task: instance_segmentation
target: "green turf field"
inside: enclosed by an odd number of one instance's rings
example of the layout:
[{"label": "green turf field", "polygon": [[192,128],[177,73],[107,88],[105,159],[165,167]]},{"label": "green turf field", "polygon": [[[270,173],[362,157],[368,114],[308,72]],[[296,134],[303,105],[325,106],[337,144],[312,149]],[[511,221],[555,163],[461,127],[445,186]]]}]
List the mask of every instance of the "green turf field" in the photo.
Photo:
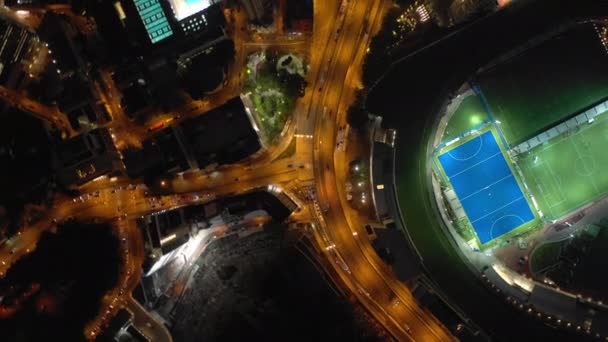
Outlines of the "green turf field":
[{"label": "green turf field", "polygon": [[524,175],[525,180],[538,203],[539,207],[548,219],[556,219],[573,210],[584,205],[608,192],[608,172],[605,171],[605,167],[608,163],[608,154],[605,149],[608,144],[608,112],[598,117],[594,124],[583,124],[577,131],[565,136],[556,137],[544,145],[540,146],[521,156],[518,163]]},{"label": "green turf field", "polygon": [[442,141],[448,141],[455,138],[461,134],[470,130],[471,129],[488,120],[488,117],[478,96],[472,95],[466,97],[459,106],[450,119],[443,136]]},{"label": "green turf field", "polygon": [[608,57],[591,24],[579,26],[479,75],[478,82],[483,93],[495,118],[501,122],[501,129],[508,143],[512,146],[523,141],[556,122],[600,101],[608,95]]}]

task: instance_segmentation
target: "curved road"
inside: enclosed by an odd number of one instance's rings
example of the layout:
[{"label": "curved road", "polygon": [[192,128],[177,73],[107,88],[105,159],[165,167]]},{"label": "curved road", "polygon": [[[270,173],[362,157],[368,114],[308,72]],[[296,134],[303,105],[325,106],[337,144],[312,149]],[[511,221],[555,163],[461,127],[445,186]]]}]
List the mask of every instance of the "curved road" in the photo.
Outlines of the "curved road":
[{"label": "curved road", "polygon": [[[351,0],[348,5],[344,23],[339,29],[341,33],[334,41],[329,43],[325,50],[326,56],[322,63],[329,63],[325,80],[324,90],[312,111],[317,115],[315,128],[314,155],[318,198],[321,208],[325,230],[322,234],[327,243],[328,256],[343,261],[344,267],[336,269],[350,289],[361,302],[387,329],[397,340],[436,341],[454,340],[447,330],[428,312],[420,308],[404,284],[400,283],[392,272],[377,257],[368,240],[359,237],[355,233],[363,227],[350,227],[340,196],[339,186],[334,165],[334,149],[337,126],[344,123],[344,110],[352,100],[356,81],[351,78],[349,71],[361,68],[362,57],[368,44],[371,24],[376,23],[376,28],[391,2]],[[341,162],[338,166],[344,173],[345,167]]]}]

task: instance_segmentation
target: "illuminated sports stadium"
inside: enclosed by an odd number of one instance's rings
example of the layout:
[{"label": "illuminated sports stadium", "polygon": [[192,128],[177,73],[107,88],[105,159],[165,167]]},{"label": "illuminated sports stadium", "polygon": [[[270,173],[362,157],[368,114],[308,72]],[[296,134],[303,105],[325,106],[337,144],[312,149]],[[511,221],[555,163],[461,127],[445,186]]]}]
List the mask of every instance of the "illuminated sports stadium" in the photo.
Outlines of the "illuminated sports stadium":
[{"label": "illuminated sports stadium", "polygon": [[[563,25],[552,22],[532,33],[528,30],[502,26],[506,21],[480,24],[492,27],[492,34],[465,32],[446,40],[439,46],[429,47],[392,65],[367,95],[366,110],[382,116],[385,127],[396,129],[394,169],[396,226],[406,235],[403,249],[409,248],[440,288],[477,323],[506,336],[512,333],[498,321],[513,319],[508,307],[503,309],[504,301],[537,317],[550,317],[581,326],[585,320],[594,321],[591,332],[607,336],[602,319],[576,313],[576,295],[580,294],[605,303],[607,286],[595,277],[598,261],[608,258],[605,253],[608,234],[608,175],[603,169],[608,163],[608,155],[604,151],[608,141],[608,53],[605,45],[607,29],[600,21]],[[480,308],[490,306],[499,313],[492,319],[483,314]],[[410,87],[401,86],[405,79],[415,80]],[[447,64],[446,52],[455,50],[462,54],[452,54]],[[489,39],[500,35],[509,41]],[[548,297],[555,306],[544,306]],[[538,19],[540,9],[529,17]],[[599,13],[589,10],[590,16]]]},{"label": "illuminated sports stadium", "polygon": [[[586,74],[577,69],[571,73],[561,70],[563,65],[575,65],[576,58],[560,56],[545,56],[547,63],[536,68],[547,77],[540,80],[526,72],[526,63],[556,48],[562,41],[550,40],[520,56],[514,56],[506,62],[482,71],[461,88],[445,110],[434,151],[433,174],[441,186],[439,206],[445,206],[453,232],[474,250],[496,249],[511,243],[511,238],[516,238],[523,244],[531,240],[542,241],[539,231],[560,224],[571,225],[575,222],[570,216],[575,216],[608,193],[608,176],[600,167],[608,164],[608,154],[602,152],[608,139],[608,82],[593,74],[607,72],[602,65],[597,65],[597,70],[588,67]],[[592,37],[587,53],[605,53],[591,25],[580,27],[564,35]]]},{"label": "illuminated sports stadium", "polygon": [[453,148],[449,148],[439,153],[438,160],[445,175],[444,179],[452,186],[456,196],[446,194],[449,198],[449,202],[454,205],[454,211],[458,219],[467,219],[473,228],[481,244],[485,244],[501,236],[510,232],[520,226],[528,224],[536,218],[511,167],[505,159],[506,155],[497,143],[495,133],[489,128],[482,134],[472,134],[467,141]]},{"label": "illuminated sports stadium", "polygon": [[[603,170],[608,164],[608,64],[608,27],[605,23],[607,8],[596,3],[566,7],[547,1],[499,12],[486,22],[482,20],[435,45],[424,45],[418,50],[406,53],[394,52],[393,63],[376,76],[384,61],[372,53],[366,70],[371,89],[367,89],[365,110],[382,117],[382,126],[395,130],[393,167],[394,191],[383,193],[395,219],[396,230],[403,232],[402,250],[409,251],[453,306],[468,314],[468,318],[505,340],[520,340],[560,331],[555,335],[568,334],[567,328],[580,326],[581,332],[603,339],[608,338],[608,310],[594,316],[580,298],[597,303],[608,303],[608,278],[596,276],[605,269],[608,241],[608,174]],[[526,325],[526,336],[513,327]],[[573,342],[581,340],[581,336],[569,336]],[[511,25],[526,21],[534,25]],[[527,334],[536,328],[538,335]],[[574,11],[579,21],[572,21]]]},{"label": "illuminated sports stadium", "polygon": [[[608,298],[605,281],[597,275],[607,257],[608,231],[608,176],[604,169],[608,164],[608,155],[605,151],[608,140],[608,52],[605,39],[608,28],[586,22],[552,36],[522,52],[518,51],[501,57],[501,61],[480,69],[455,92],[442,110],[429,148],[430,188],[444,229],[469,265],[477,269],[487,282],[507,293],[507,298],[518,298],[517,302],[548,315],[573,319],[576,308],[565,304],[578,294],[600,302]],[[544,307],[539,298],[550,292],[553,301],[565,305],[559,309]],[[576,42],[577,52],[564,52],[565,42]],[[595,323],[596,334],[606,334],[603,324]]]}]

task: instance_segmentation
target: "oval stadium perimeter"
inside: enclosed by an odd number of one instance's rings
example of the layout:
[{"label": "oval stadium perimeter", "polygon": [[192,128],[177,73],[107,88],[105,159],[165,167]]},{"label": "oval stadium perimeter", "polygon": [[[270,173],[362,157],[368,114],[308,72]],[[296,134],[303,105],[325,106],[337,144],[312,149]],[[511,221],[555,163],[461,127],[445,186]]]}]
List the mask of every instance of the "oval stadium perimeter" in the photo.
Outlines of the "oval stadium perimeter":
[{"label": "oval stadium perimeter", "polygon": [[[434,157],[434,141],[442,110],[462,84],[467,82],[480,68],[496,61],[509,52],[522,47],[531,39],[543,39],[579,23],[608,16],[608,2],[587,0],[564,3],[547,0],[528,1],[525,6],[516,5],[471,23],[445,38],[412,52],[406,52],[395,58],[383,77],[375,83],[368,93],[366,107],[372,113],[383,117],[384,126],[397,129],[395,149],[395,190],[392,194],[399,212],[392,214],[398,218],[395,224],[405,232],[410,250],[414,251],[426,275],[425,279],[447,300],[448,304],[464,321],[473,322],[493,340],[525,340],[534,336],[542,336],[547,340],[583,340],[584,337],[568,326],[557,324],[555,316],[534,307],[535,317],[526,314],[526,309],[533,309],[524,297],[519,298],[496,279],[487,276],[466,262],[454,240],[449,235],[436,201],[432,184],[431,165]],[[601,334],[602,338],[606,336],[603,331],[593,330],[590,335]],[[512,25],[521,21],[528,25]],[[514,325],[525,329],[513,329]],[[506,172],[502,178],[510,176]],[[518,198],[514,197],[506,204]]]}]

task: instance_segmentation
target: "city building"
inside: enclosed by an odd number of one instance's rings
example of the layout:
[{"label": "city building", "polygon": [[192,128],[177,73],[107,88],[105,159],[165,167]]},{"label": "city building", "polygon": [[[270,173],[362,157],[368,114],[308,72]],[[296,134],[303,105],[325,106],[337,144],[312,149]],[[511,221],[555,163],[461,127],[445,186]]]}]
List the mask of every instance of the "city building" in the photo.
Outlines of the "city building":
[{"label": "city building", "polygon": [[226,79],[229,64],[233,61],[235,52],[234,42],[223,36],[218,39],[203,45],[200,48],[191,50],[179,56],[177,60],[178,68],[178,72],[181,76],[182,86],[192,98],[197,99],[205,95],[221,89]]},{"label": "city building", "polygon": [[[235,163],[252,155],[261,149],[261,144],[243,104],[239,97],[235,97],[221,106],[201,115],[184,121],[180,124],[180,128],[183,133],[185,143],[192,152],[192,157],[197,163],[199,168],[204,168],[213,164],[221,165]],[[230,127],[230,132],[226,131],[225,127]]]},{"label": "city building", "polygon": [[[192,1],[180,0],[163,1],[159,0],[122,0],[114,4],[115,12],[122,22],[125,29],[133,33],[132,37],[144,46],[148,46],[151,54],[155,54],[159,51],[164,51],[168,49],[174,51],[183,49],[182,45],[186,45],[190,42],[200,40],[198,38],[209,39],[204,35],[215,29],[225,26],[225,19],[221,10],[219,1],[213,0]],[[145,36],[148,44],[140,41]]]},{"label": "city building", "polygon": [[183,210],[176,210],[150,215],[145,217],[142,222],[144,229],[145,243],[145,247],[148,254],[144,263],[144,271],[145,275],[150,275],[178,255],[190,238],[191,233],[190,226],[186,224]]},{"label": "city building", "polygon": [[146,216],[139,222],[144,232],[146,253],[146,259],[144,263],[144,277],[148,277],[169,264],[178,256],[191,254],[193,246],[189,242],[202,230],[220,227],[227,227],[229,232],[237,232],[250,225],[257,225],[268,221],[270,217],[278,222],[284,221],[293,211],[297,209],[297,205],[286,195],[275,189],[259,189],[240,195],[222,198],[203,204],[189,206]]},{"label": "city building", "polygon": [[28,76],[36,66],[32,65],[38,56],[42,53],[41,49],[42,45],[37,35],[4,17],[0,19],[0,85],[14,89],[20,89]]},{"label": "city building", "polygon": [[129,176],[135,178],[143,177],[147,181],[152,181],[163,175],[182,172],[195,166],[189,162],[188,155],[183,144],[179,142],[180,136],[179,128],[175,126],[171,126],[160,131],[150,138],[144,141],[142,149],[128,149],[123,152],[124,160],[127,170]]},{"label": "city building", "polygon": [[[128,149],[123,152],[125,164],[130,177],[137,178],[143,177],[148,182],[154,181],[161,176],[169,174],[176,174],[191,169],[204,168],[211,165],[219,165],[235,163],[248,157],[260,150],[261,146],[259,139],[251,123],[241,100],[237,97],[230,100],[223,105],[193,118],[185,120],[178,125],[174,125],[163,129],[145,141],[141,149]],[[230,134],[226,133],[225,127],[231,127]]]},{"label": "city building", "polygon": [[98,128],[69,139],[61,141],[54,147],[54,163],[58,182],[64,186],[68,187],[81,185],[98,177],[111,174],[119,171],[123,169],[122,163],[113,143],[110,133],[107,128]]},{"label": "city building", "polygon": [[[93,67],[82,54],[83,48],[81,35],[66,16],[49,12],[44,18],[38,30],[40,37],[48,46],[51,60],[46,77],[48,82],[54,85],[53,89],[59,89],[63,91],[52,91],[48,89],[38,95],[43,102],[55,102],[61,111],[67,115],[73,128],[80,131],[82,124],[103,123],[111,120],[108,109],[101,100],[94,83],[90,76],[90,72]],[[55,77],[55,72],[60,78],[50,81],[48,80]]]}]

